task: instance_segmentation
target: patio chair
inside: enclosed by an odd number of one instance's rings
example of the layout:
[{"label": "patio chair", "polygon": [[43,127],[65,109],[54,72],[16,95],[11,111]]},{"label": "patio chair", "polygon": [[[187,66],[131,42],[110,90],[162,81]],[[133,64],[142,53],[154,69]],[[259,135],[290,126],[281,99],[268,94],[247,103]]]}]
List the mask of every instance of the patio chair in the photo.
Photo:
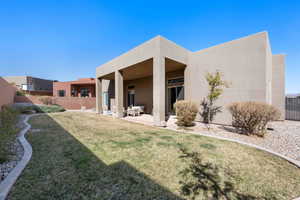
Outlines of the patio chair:
[{"label": "patio chair", "polygon": [[128,107],[127,111],[127,115],[130,116],[138,116],[142,113],[144,112],[143,107],[141,106],[131,106],[133,107]]}]

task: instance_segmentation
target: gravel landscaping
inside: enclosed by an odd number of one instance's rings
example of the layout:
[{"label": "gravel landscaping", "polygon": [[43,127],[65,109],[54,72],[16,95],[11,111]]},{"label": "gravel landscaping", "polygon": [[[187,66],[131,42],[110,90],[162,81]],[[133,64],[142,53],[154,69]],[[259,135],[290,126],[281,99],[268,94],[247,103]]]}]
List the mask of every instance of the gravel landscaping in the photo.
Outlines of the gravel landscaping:
[{"label": "gravel landscaping", "polygon": [[22,158],[24,153],[24,150],[22,146],[18,140],[17,138],[10,146],[10,149],[11,155],[8,162],[3,162],[5,163],[0,164],[0,183],[4,180],[11,170],[14,169],[14,168]]},{"label": "gravel landscaping", "polygon": [[[211,125],[209,132],[205,124],[198,122],[195,123],[195,126],[188,128],[182,131],[198,133],[203,133],[211,135],[218,136],[230,139],[233,139],[252,144],[266,148],[296,160],[300,161],[300,122],[294,121],[280,121],[276,122],[273,122],[268,126],[275,130],[268,130],[267,134],[263,137],[254,136],[250,136],[237,133],[233,127],[229,126],[215,125]],[[175,129],[179,129],[175,123],[176,122],[175,115],[169,119],[167,124],[167,128]]]},{"label": "gravel landscaping", "polygon": [[[17,165],[22,159],[23,155],[24,155],[24,151],[23,147],[19,141],[20,140],[16,137],[15,139],[11,139],[11,141],[7,142],[8,146],[8,150],[6,154],[7,156],[8,154],[7,160],[4,161],[6,162],[0,163],[0,184]],[[19,114],[16,126],[12,129],[17,133],[20,129],[21,130],[26,126],[23,122],[26,115],[24,114],[29,114],[38,112],[39,113],[61,112],[65,111],[62,107],[55,105],[51,105],[47,106],[43,105],[35,105],[28,103],[17,103],[12,106],[15,109],[19,110],[19,113],[24,113],[20,115]],[[37,129],[35,129],[31,131],[34,132],[38,132],[41,130]]]},{"label": "gravel landscaping", "polygon": [[[0,183],[4,180],[11,170],[15,169],[14,168],[22,158],[24,153],[24,150],[17,137],[9,146],[9,151],[10,153],[9,157],[9,161],[5,162],[0,164]],[[18,128],[21,129],[24,127],[23,120],[25,116],[23,115],[22,114],[19,118],[19,121],[17,125]]]},{"label": "gravel landscaping", "polygon": [[274,129],[274,134],[273,132],[268,134],[268,137],[266,137],[266,141],[270,141],[269,147],[285,155],[300,161],[300,122],[296,121],[286,121],[282,122],[274,122],[272,125]]},{"label": "gravel landscaping", "polygon": [[[212,124],[209,131],[208,130],[205,124],[199,122],[195,122],[195,126],[181,129],[175,124],[176,120],[176,116],[171,116],[167,123],[167,128],[174,130],[179,130],[185,132],[202,133],[214,136],[225,137],[223,138],[233,139],[252,144],[271,150],[286,156],[293,159],[300,161],[300,122],[296,121],[283,121],[273,122],[268,126],[275,130],[268,130],[268,131],[264,138],[256,136],[250,136],[237,133],[233,127],[229,126],[216,125]],[[126,117],[122,119],[130,121],[144,124],[149,125],[153,125],[153,117],[150,115],[143,115],[135,117]]]}]

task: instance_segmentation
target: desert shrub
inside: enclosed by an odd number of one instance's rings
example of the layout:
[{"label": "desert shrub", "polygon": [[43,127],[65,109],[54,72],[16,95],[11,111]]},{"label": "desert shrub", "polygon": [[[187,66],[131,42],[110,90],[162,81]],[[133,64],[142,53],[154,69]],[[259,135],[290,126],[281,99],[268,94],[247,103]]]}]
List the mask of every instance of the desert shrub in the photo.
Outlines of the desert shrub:
[{"label": "desert shrub", "polygon": [[17,109],[19,112],[20,113],[25,114],[42,113],[47,113],[60,112],[64,112],[65,110],[62,106],[58,105],[28,105],[26,106],[18,106]]},{"label": "desert shrub", "polygon": [[174,105],[175,110],[176,112],[177,120],[176,124],[179,126],[191,126],[196,117],[198,111],[198,107],[197,106],[194,102],[182,100],[183,101],[177,101]]},{"label": "desert shrub", "polygon": [[225,88],[229,87],[229,83],[223,80],[223,76],[221,72],[217,71],[214,73],[207,73],[205,78],[208,85],[208,94],[202,101],[200,105],[201,107],[200,111],[200,115],[203,119],[203,123],[209,124],[213,121],[215,116],[220,112],[222,107],[220,106],[216,106],[215,103],[220,97],[222,95],[224,88]]},{"label": "desert shrub", "polygon": [[2,128],[6,128],[8,129],[13,127],[17,120],[17,117],[19,113],[18,110],[9,106],[2,106],[2,109],[0,113],[0,127]]},{"label": "desert shrub", "polygon": [[247,134],[256,134],[263,137],[266,132],[267,124],[271,121],[278,120],[280,117],[280,112],[278,109],[271,105],[265,103],[255,102],[236,102],[238,103],[233,103],[228,107],[230,112],[232,115],[232,124],[233,126]]},{"label": "desert shrub", "polygon": [[10,143],[16,138],[17,129],[16,126],[18,118],[19,112],[14,108],[7,106],[3,106],[1,111],[0,112],[0,163],[5,162],[8,158],[9,152],[10,154],[9,147]]},{"label": "desert shrub", "polygon": [[25,92],[21,90],[17,90],[16,92],[16,96],[25,96]]},{"label": "desert shrub", "polygon": [[42,113],[42,111],[39,106],[35,105],[29,105],[23,106],[24,105],[20,106],[17,106],[16,109],[20,112],[18,113],[25,114],[29,114],[38,113]]},{"label": "desert shrub", "polygon": [[49,106],[39,106],[39,108],[41,111],[42,112],[47,113],[60,112],[64,112],[65,110],[62,106],[58,105],[51,105]]},{"label": "desert shrub", "polygon": [[38,99],[45,105],[52,105],[53,103],[52,98],[50,97],[42,97]]}]

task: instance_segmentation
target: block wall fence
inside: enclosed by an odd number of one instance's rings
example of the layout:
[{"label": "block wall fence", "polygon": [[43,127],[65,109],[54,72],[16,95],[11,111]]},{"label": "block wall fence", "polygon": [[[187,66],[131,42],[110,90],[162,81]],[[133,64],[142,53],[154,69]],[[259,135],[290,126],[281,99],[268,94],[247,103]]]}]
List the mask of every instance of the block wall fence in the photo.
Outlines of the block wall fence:
[{"label": "block wall fence", "polygon": [[[73,110],[82,109],[80,108],[85,107],[87,109],[92,109],[96,107],[96,98],[94,97],[85,98],[73,97],[49,97],[52,98],[54,104],[56,104],[60,105],[66,109]],[[41,97],[39,96],[15,96],[15,99],[14,99],[16,103],[25,103],[42,104],[42,102],[40,100]]]}]

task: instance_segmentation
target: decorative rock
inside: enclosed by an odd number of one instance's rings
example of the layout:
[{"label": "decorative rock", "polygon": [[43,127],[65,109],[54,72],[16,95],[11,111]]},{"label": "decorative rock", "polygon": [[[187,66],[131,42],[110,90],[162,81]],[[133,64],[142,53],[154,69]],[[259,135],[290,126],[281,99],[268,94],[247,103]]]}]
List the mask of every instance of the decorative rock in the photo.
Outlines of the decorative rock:
[{"label": "decorative rock", "polygon": [[[32,154],[32,148],[31,146],[25,138],[24,136],[28,131],[31,127],[31,125],[27,123],[28,119],[32,116],[35,116],[33,115],[22,116],[22,120],[24,124],[22,127],[24,128],[19,132],[17,140],[19,144],[20,145],[16,145],[17,149],[23,149],[23,155],[16,153],[17,154],[15,155],[20,155],[21,159],[14,160],[14,165],[11,165],[6,162],[3,168],[3,178],[0,183],[0,200],[5,200],[11,188],[26,166],[31,158]],[[38,115],[40,114],[36,114],[34,115]],[[17,147],[21,146],[21,148]],[[16,157],[19,158],[18,156]]]},{"label": "decorative rock", "polygon": [[18,139],[16,139],[11,145],[10,143],[9,150],[10,154],[11,154],[8,159],[10,160],[4,163],[0,164],[0,182],[5,179],[5,178],[9,173],[17,164],[22,158],[24,153],[24,150]]}]

